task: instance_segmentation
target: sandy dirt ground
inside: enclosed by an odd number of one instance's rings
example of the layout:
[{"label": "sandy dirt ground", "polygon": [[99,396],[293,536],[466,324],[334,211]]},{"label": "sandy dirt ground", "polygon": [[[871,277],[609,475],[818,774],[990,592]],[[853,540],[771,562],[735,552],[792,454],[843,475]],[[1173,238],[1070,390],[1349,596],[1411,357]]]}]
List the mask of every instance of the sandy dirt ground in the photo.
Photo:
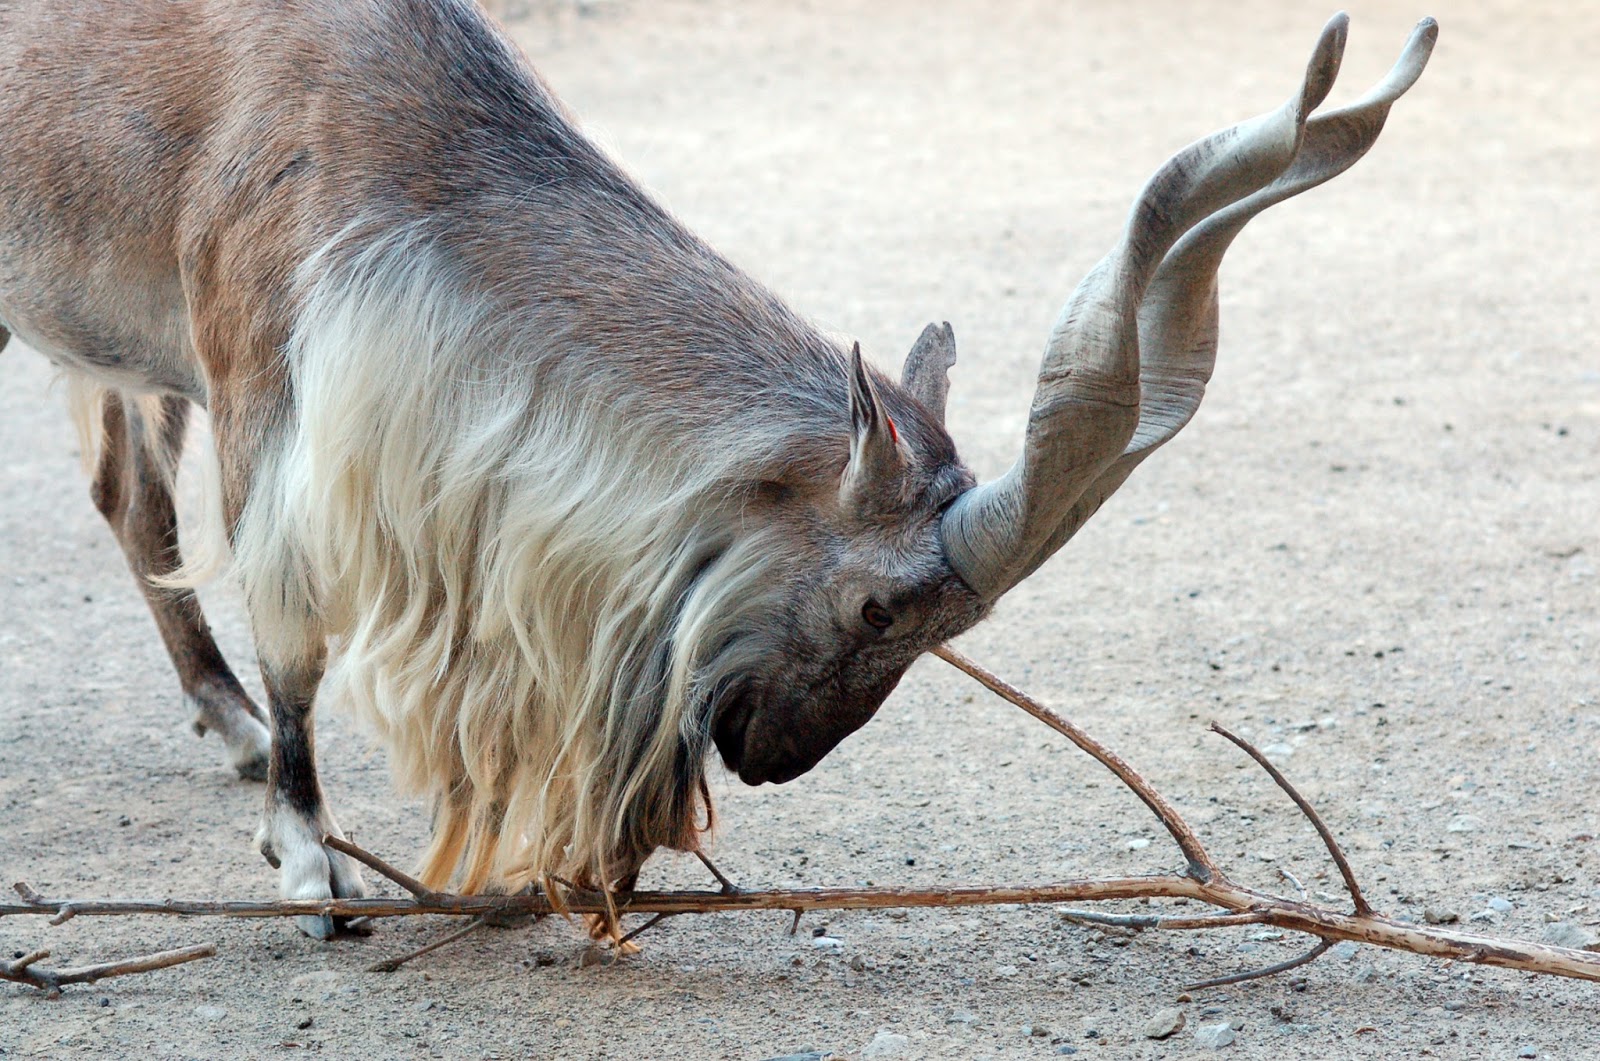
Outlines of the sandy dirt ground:
[{"label": "sandy dirt ground", "polygon": [[[1418,15],[1443,23],[1432,67],[1355,171],[1255,222],[1224,266],[1223,357],[1199,419],[961,646],[1121,748],[1181,805],[1241,879],[1273,888],[1286,868],[1318,893],[1338,890],[1312,833],[1265,777],[1202,726],[1214,717],[1271,747],[1341,837],[1380,908],[1419,919],[1431,907],[1486,931],[1539,940],[1551,922],[1600,923],[1600,675],[1600,357],[1595,346],[1600,8],[1575,3],[1358,1],[1336,103],[1354,98],[1386,69]],[[512,30],[593,133],[697,230],[812,316],[893,365],[927,319],[950,319],[962,344],[949,412],[952,431],[981,477],[999,473],[1017,450],[1043,334],[1073,284],[1111,243],[1134,190],[1169,152],[1210,129],[1278,105],[1331,6],[1306,0],[1217,3],[592,2],[519,6]],[[1600,996],[1594,986],[1353,948],[1291,975],[1180,998],[1185,982],[1288,958],[1305,944],[1249,930],[1117,939],[1039,908],[811,916],[793,938],[781,913],[675,920],[651,932],[644,953],[615,967],[578,968],[583,939],[564,922],[483,933],[387,976],[361,970],[447,930],[442,922],[388,923],[370,940],[315,944],[285,924],[134,919],[0,922],[5,953],[47,944],[65,965],[211,940],[221,953],[208,963],[72,990],[56,1002],[0,984],[0,1055],[15,1057],[774,1058],[1184,1057],[1204,1053],[1196,1026],[1239,1022],[1229,1054],[1254,1058],[1585,1058],[1600,1055]],[[77,896],[272,896],[275,877],[250,847],[261,791],[223,768],[220,744],[191,734],[167,660],[111,536],[94,511],[50,365],[13,345],[0,369],[0,876]],[[800,781],[754,791],[717,772],[719,863],[748,885],[1016,882],[1170,869],[1178,860],[1142,807],[1063,741],[932,658],[918,664],[875,721]],[[382,752],[332,710],[319,721],[324,780],[340,819],[361,842],[402,862],[421,849],[424,816],[390,787]],[[241,674],[251,671],[246,626],[230,588],[209,592],[211,615]],[[650,864],[647,886],[700,884],[698,868],[677,855]],[[1189,1025],[1164,1043],[1143,1037],[1146,1019],[1175,1005]],[[823,926],[842,948],[812,947]]]}]

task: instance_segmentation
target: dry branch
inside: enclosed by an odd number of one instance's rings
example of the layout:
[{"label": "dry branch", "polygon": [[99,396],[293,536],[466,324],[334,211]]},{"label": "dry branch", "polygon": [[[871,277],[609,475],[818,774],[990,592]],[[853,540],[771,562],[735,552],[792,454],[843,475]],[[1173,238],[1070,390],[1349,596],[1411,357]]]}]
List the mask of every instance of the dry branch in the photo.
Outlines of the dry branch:
[{"label": "dry branch", "polygon": [[[1178,810],[1124,759],[1055,712],[954,650],[941,646],[934,653],[1059,732],[1106,767],[1150,808],[1175,841],[1186,861],[1185,873],[1062,881],[1044,885],[955,887],[924,889],[882,887],[741,890],[704,858],[722,890],[598,892],[570,888],[555,901],[539,892],[510,895],[460,895],[431,890],[377,856],[335,836],[324,841],[406,890],[411,897],[273,901],[48,899],[23,883],[15,886],[22,902],[0,905],[0,916],[47,915],[56,923],[69,917],[144,914],[254,918],[323,914],[370,918],[428,914],[475,917],[478,924],[385,965],[397,965],[459,938],[484,920],[555,913],[656,915],[623,938],[629,940],[666,917],[682,914],[762,910],[803,911],[1073,903],[1160,898],[1197,900],[1217,909],[1208,915],[1110,914],[1074,909],[1062,912],[1066,919],[1140,930],[1198,931],[1257,923],[1314,937],[1318,942],[1306,953],[1273,966],[1205,981],[1193,987],[1219,986],[1295,969],[1316,959],[1334,943],[1345,940],[1438,958],[1600,982],[1600,954],[1522,941],[1504,940],[1388,918],[1372,910],[1331,830],[1293,785],[1251,743],[1213,724],[1212,729],[1239,747],[1269,774],[1317,830],[1344,879],[1354,910],[1348,913],[1305,901],[1305,889],[1290,876],[1301,898],[1292,899],[1236,883],[1218,865]],[[210,948],[191,948],[129,963],[44,974],[31,968],[37,953],[2,968],[16,974],[3,977],[40,986],[39,976],[53,976],[56,985],[160,967],[212,953]]]},{"label": "dry branch", "polygon": [[202,944],[114,962],[56,970],[37,967],[37,963],[50,956],[49,950],[37,950],[13,961],[0,961],[0,979],[23,984],[44,990],[49,997],[59,996],[64,986],[157,970],[213,956],[217,953],[213,944]]}]

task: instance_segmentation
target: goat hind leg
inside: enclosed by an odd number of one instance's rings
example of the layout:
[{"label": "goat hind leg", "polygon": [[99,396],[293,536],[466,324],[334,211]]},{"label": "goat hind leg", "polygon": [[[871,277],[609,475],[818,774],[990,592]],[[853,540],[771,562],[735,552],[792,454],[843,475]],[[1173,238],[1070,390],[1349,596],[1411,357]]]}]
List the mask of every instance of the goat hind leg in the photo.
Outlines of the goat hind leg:
[{"label": "goat hind leg", "polygon": [[186,702],[195,710],[194,727],[198,735],[215,730],[225,743],[229,762],[242,778],[263,781],[267,773],[269,738],[265,713],[250,699],[219,650],[193,590],[159,586],[150,580],[171,574],[181,566],[173,485],[187,422],[188,401],[177,398],[131,400],[113,393],[104,396],[102,412],[102,446],[92,490],[93,500],[110,525],[137,580],[177,672]]}]

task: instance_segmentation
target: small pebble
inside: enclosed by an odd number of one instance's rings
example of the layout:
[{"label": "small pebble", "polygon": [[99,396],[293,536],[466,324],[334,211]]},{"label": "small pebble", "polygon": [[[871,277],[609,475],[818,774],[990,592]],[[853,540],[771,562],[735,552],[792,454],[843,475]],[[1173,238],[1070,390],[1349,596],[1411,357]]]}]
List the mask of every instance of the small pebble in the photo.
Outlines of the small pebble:
[{"label": "small pebble", "polygon": [[843,950],[844,944],[842,940],[834,937],[824,935],[813,938],[812,943],[813,948],[819,950],[828,950],[836,953]]},{"label": "small pebble", "polygon": [[947,1018],[946,1023],[957,1024],[962,1024],[970,1026],[977,1023],[977,1017],[969,1012],[961,1011],[955,1011]]},{"label": "small pebble", "polygon": [[1443,924],[1457,923],[1460,919],[1458,912],[1442,908],[1430,907],[1424,907],[1424,918],[1427,923],[1436,925]]},{"label": "small pebble", "polygon": [[1508,900],[1498,896],[1490,899],[1487,904],[1488,909],[1492,910],[1498,913],[1506,913],[1512,911],[1515,906]]},{"label": "small pebble", "polygon": [[1150,846],[1151,841],[1146,838],[1136,838],[1127,842],[1126,846],[1128,850],[1142,850]]},{"label": "small pebble", "polygon": [[193,1010],[194,1015],[204,1020],[211,1021],[223,1020],[227,1015],[227,1010],[220,1007],[209,1005],[200,1005]]},{"label": "small pebble", "polygon": [[1447,826],[1447,831],[1453,833],[1462,833],[1475,831],[1481,827],[1482,823],[1479,818],[1469,815],[1461,815],[1452,819]]},{"label": "small pebble", "polygon": [[862,972],[866,970],[866,964],[863,958],[859,955],[854,955],[849,962],[849,966],[853,971]]},{"label": "small pebble", "polygon": [[1062,1045],[1057,1048],[1056,1053],[1058,1055],[1073,1055],[1079,1052],[1077,1048],[1069,1045]]},{"label": "small pebble", "polygon": [[304,1016],[296,1022],[295,1027],[300,1030],[304,1030],[313,1026],[313,1018],[310,1016]]},{"label": "small pebble", "polygon": [[1227,1022],[1211,1025],[1207,1025],[1197,1028],[1195,1035],[1197,1042],[1203,1047],[1214,1049],[1219,1049],[1233,1043],[1236,1039],[1236,1031]]},{"label": "small pebble", "polygon": [[1183,1010],[1176,1008],[1169,1008],[1157,1011],[1144,1025],[1142,1031],[1147,1039],[1164,1040],[1181,1030],[1186,1022],[1186,1016]]},{"label": "small pebble", "polygon": [[1048,1037],[1052,1034],[1048,1026],[1041,1024],[1023,1025],[1022,1031],[1025,1036],[1032,1037]]},{"label": "small pebble", "polygon": [[1017,975],[1018,969],[1015,965],[1006,964],[995,967],[994,975],[999,978],[1008,978]]},{"label": "small pebble", "polygon": [[1538,1057],[1536,1048],[1532,1046],[1524,1046],[1518,1052],[1518,1058],[1534,1058]]}]

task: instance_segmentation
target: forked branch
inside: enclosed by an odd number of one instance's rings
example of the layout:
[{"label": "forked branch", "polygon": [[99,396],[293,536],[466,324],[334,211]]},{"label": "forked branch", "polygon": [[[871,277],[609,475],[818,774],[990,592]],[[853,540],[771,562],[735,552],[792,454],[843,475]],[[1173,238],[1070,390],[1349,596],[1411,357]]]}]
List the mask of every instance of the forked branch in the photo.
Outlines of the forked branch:
[{"label": "forked branch", "polygon": [[42,968],[36,964],[50,956],[50,951],[41,949],[11,961],[0,961],[0,979],[39,988],[51,997],[59,996],[62,987],[73,984],[88,983],[108,978],[157,970],[213,956],[217,953],[214,945],[202,944],[120,961],[63,969]]},{"label": "forked branch", "polygon": [[[936,654],[1057,731],[1104,765],[1157,816],[1185,857],[1184,873],[1061,881],[1045,885],[957,887],[922,889],[884,887],[744,890],[714,869],[722,890],[637,891],[609,894],[572,888],[556,901],[539,892],[510,895],[461,895],[431,890],[384,860],[341,838],[326,837],[328,846],[348,854],[409,893],[409,897],[262,901],[52,899],[18,883],[19,903],[0,904],[0,915],[45,915],[57,923],[67,917],[150,914],[196,917],[270,918],[322,914],[367,918],[436,914],[480,919],[461,932],[375,968],[393,967],[463,936],[486,920],[555,913],[655,915],[623,938],[628,939],[671,915],[760,910],[804,911],[1021,904],[1058,904],[1160,898],[1195,900],[1217,908],[1210,914],[1124,914],[1068,909],[1067,919],[1139,930],[1200,931],[1239,925],[1266,925],[1315,937],[1317,944],[1301,956],[1264,968],[1205,981],[1193,987],[1218,986],[1298,968],[1320,956],[1335,942],[1348,940],[1432,957],[1600,982],[1600,954],[1528,942],[1504,940],[1392,919],[1372,910],[1331,830],[1294,786],[1250,742],[1213,724],[1212,729],[1239,747],[1269,774],[1314,826],[1344,878],[1354,909],[1349,913],[1308,902],[1301,887],[1296,900],[1239,884],[1228,877],[1175,806],[1115,752],[1046,706],[951,648],[941,645]],[[57,992],[64,985],[163,967],[215,953],[212,947],[194,947],[121,963],[49,972],[35,968],[44,951],[0,965],[0,977]]]}]

